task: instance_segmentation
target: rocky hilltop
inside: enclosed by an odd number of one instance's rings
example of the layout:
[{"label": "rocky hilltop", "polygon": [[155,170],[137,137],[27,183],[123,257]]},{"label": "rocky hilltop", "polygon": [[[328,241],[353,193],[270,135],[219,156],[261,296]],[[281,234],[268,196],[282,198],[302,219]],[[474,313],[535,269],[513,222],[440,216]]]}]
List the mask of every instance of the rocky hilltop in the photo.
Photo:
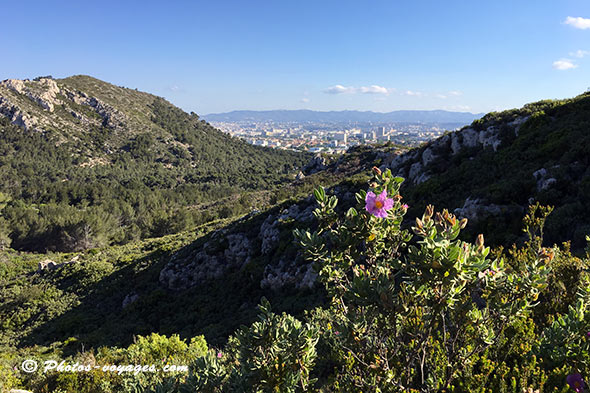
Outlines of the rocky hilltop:
[{"label": "rocky hilltop", "polygon": [[[89,127],[99,127],[104,126],[116,130],[130,129],[128,122],[133,119],[117,108],[117,104],[137,102],[149,99],[149,94],[118,88],[112,89],[106,84],[97,80],[92,85],[92,77],[78,76],[60,80],[56,80],[50,77],[42,77],[31,80],[8,79],[0,82],[0,114],[8,118],[12,124],[19,126],[27,130],[33,130],[38,132],[59,131],[87,131]],[[80,89],[91,86],[90,94]],[[114,106],[106,101],[116,101]],[[106,96],[106,100],[97,97],[102,95]],[[144,117],[148,115],[147,111],[143,110]],[[135,126],[140,126],[137,120]],[[125,93],[122,98],[121,92]],[[99,94],[97,90],[102,90]]]}]

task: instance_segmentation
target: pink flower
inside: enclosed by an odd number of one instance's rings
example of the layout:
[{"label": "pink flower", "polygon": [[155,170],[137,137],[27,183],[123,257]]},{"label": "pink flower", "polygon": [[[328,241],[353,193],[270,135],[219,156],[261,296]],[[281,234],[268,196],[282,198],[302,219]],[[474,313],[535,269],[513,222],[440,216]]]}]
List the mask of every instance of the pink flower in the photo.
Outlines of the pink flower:
[{"label": "pink flower", "polygon": [[335,335],[339,335],[341,333],[339,331],[335,331],[334,333]]},{"label": "pink flower", "polygon": [[583,392],[584,390],[584,382],[580,373],[575,373],[567,376],[566,381],[571,388],[578,393]]},{"label": "pink flower", "polygon": [[217,354],[217,358],[222,358],[223,355],[222,352],[218,352]]},{"label": "pink flower", "polygon": [[403,204],[402,207],[405,211],[406,210],[409,208],[409,205],[405,204]]},{"label": "pink flower", "polygon": [[380,218],[387,218],[387,211],[391,209],[394,203],[393,199],[387,197],[387,192],[385,189],[381,194],[377,195],[370,191],[367,193],[365,201],[366,205],[365,207],[368,212],[374,216]]}]

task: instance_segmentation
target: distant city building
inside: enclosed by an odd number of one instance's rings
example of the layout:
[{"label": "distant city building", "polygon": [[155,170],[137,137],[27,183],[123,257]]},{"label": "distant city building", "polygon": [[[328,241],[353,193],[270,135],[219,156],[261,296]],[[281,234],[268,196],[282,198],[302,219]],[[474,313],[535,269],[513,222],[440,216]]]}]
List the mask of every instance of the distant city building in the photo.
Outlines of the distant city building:
[{"label": "distant city building", "polygon": [[385,123],[381,126],[366,124],[362,124],[356,128],[347,128],[351,125],[342,124],[309,122],[302,124],[290,122],[285,123],[261,122],[217,122],[212,125],[233,136],[241,138],[254,145],[317,152],[317,151],[339,153],[350,147],[365,144],[384,143],[389,141],[408,146],[414,146],[437,137],[444,132],[444,128],[436,124],[431,123],[423,124],[405,124]]},{"label": "distant city building", "polygon": [[372,132],[364,133],[363,135],[363,139],[370,141],[372,141],[376,140],[376,132],[374,131],[370,131]]},{"label": "distant city building", "polygon": [[335,137],[336,141],[342,142],[343,146],[347,144],[347,133],[345,132],[338,132],[334,134],[334,139]]}]

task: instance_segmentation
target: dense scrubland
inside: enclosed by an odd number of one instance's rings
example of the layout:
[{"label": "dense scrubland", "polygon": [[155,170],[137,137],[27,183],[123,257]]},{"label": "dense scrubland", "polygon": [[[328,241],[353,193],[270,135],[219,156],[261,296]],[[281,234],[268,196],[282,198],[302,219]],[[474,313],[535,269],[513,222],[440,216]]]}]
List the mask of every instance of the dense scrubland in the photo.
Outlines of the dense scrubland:
[{"label": "dense scrubland", "polygon": [[[72,138],[46,121],[27,131],[1,117],[0,280],[0,383],[3,389],[22,387],[38,392],[265,392],[348,391],[485,392],[582,391],[589,376],[590,316],[587,309],[590,296],[588,241],[588,142],[590,96],[586,94],[570,100],[537,102],[518,110],[488,114],[468,127],[475,131],[492,130],[500,142],[496,150],[477,145],[454,154],[435,141],[416,150],[435,149],[436,159],[423,167],[429,178],[419,183],[396,175],[409,168],[389,164],[401,152],[396,146],[359,147],[293,181],[311,158],[297,153],[254,148],[218,132],[193,114],[188,115],[161,99],[83,76],[56,81],[62,91],[85,91],[125,115],[129,126],[114,126],[98,114],[98,128],[72,131]],[[183,255],[188,273],[208,262],[191,258],[206,246],[228,259],[229,239],[239,233],[252,250],[240,264],[219,276],[174,289],[162,283],[162,269]],[[25,372],[20,368],[25,359],[96,365],[124,364],[189,365],[189,372],[105,372],[97,368],[84,372]],[[291,264],[314,267],[315,284],[304,288],[288,282],[273,288],[260,285],[269,268]],[[483,216],[472,222],[454,214],[470,196],[500,207],[500,214]],[[91,110],[62,98],[54,116],[70,116],[66,108],[79,114]],[[265,252],[260,234],[267,223],[276,231],[273,246]],[[284,213],[315,208],[311,216]],[[39,262],[49,259],[55,268],[38,269]],[[507,124],[524,118],[517,132]]]}]

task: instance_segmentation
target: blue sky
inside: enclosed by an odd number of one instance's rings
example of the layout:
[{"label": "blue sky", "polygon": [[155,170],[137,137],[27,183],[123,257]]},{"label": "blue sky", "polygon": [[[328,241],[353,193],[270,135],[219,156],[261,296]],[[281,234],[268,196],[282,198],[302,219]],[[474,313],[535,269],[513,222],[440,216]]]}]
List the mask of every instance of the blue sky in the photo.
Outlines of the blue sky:
[{"label": "blue sky", "polygon": [[18,0],[3,4],[3,19],[0,38],[4,45],[0,59],[0,79],[27,78],[50,74],[56,78],[85,73],[110,82],[163,96],[184,109],[202,114],[242,109],[370,110],[383,112],[401,109],[442,109],[481,112],[517,107],[535,100],[576,96],[590,87],[590,1],[582,0],[408,1],[329,1],[325,0],[271,1],[65,1],[55,2]]}]

